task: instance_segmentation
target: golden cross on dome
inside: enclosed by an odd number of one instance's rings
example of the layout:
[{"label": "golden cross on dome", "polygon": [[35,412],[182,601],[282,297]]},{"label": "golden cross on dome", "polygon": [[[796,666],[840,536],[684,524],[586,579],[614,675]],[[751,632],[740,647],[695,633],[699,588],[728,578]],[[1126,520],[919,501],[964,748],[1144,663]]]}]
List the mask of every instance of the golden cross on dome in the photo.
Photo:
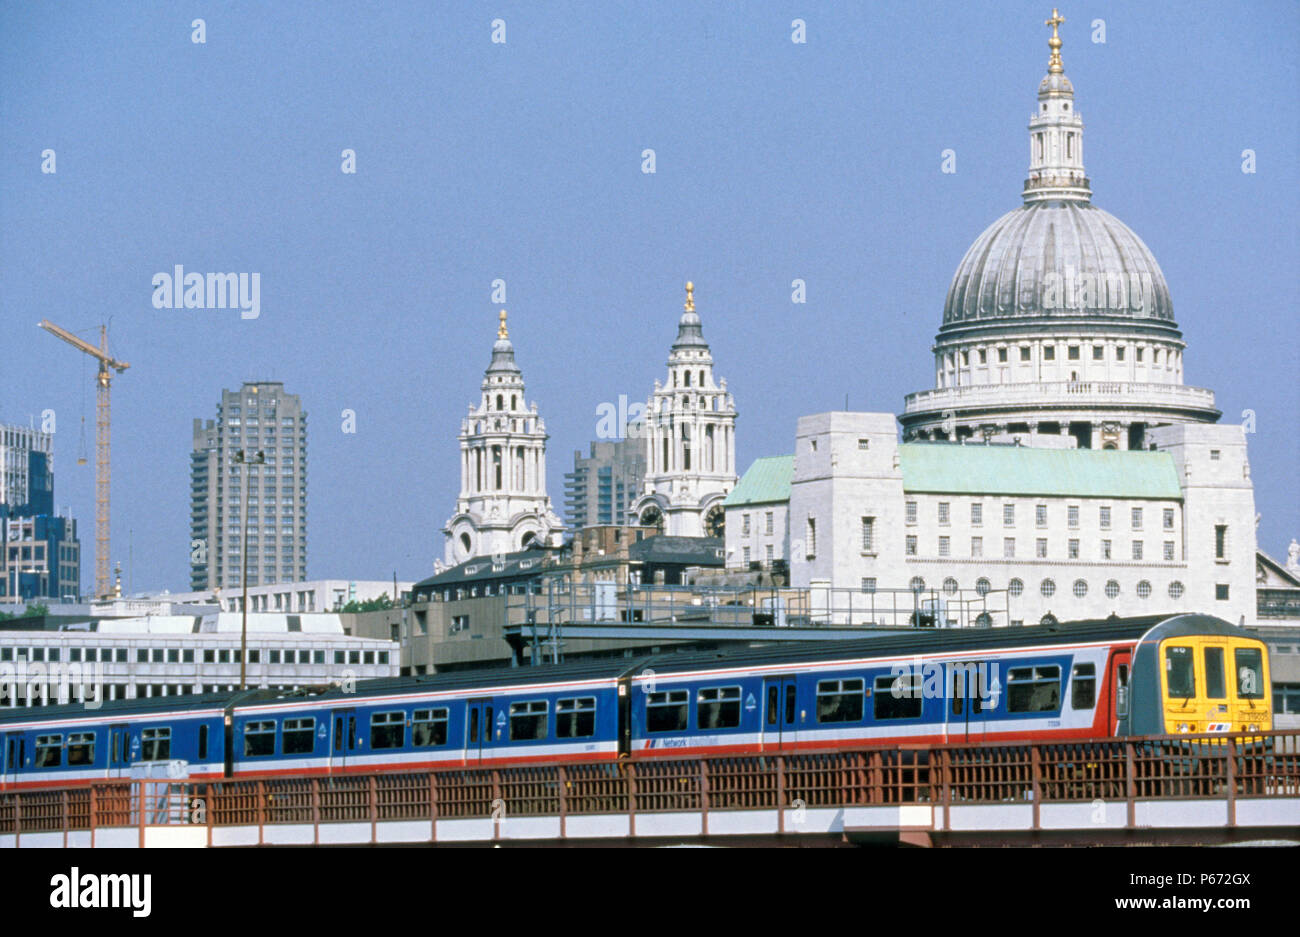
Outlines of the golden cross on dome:
[{"label": "golden cross on dome", "polygon": [[499,322],[498,337],[500,340],[504,340],[508,339],[508,332],[506,323],[507,319],[507,311],[502,309],[499,314]]},{"label": "golden cross on dome", "polygon": [[1045,21],[1044,25],[1051,26],[1053,30],[1052,36],[1049,40],[1049,46],[1052,50],[1049,62],[1049,73],[1063,73],[1063,67],[1060,55],[1060,49],[1062,45],[1062,41],[1059,36],[1058,27],[1065,22],[1065,18],[1061,16],[1056,8],[1054,7],[1052,17]]},{"label": "golden cross on dome", "polygon": [[686,301],[684,305],[684,310],[687,312],[694,312],[695,308],[693,298],[693,293],[694,287],[692,282],[688,281],[685,286],[686,292]]}]

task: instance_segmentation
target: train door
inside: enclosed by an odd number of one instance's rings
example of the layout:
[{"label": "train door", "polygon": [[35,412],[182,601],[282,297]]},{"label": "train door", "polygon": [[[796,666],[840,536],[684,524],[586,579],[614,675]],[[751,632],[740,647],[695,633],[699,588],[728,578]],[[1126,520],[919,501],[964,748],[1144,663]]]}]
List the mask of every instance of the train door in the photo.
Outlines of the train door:
[{"label": "train door", "polygon": [[349,760],[354,756],[358,746],[357,719],[354,709],[344,709],[332,711],[332,736],[330,762],[330,770],[345,770]]},{"label": "train door", "polygon": [[796,716],[796,684],[794,676],[777,676],[764,679],[764,703],[762,721],[762,749],[776,751],[791,748],[796,740],[797,729]]},{"label": "train door", "polygon": [[25,753],[25,741],[21,733],[9,733],[6,735],[4,765],[4,780],[6,784],[15,783],[21,770]]},{"label": "train door", "polygon": [[[465,759],[466,763],[471,765],[479,763],[485,756],[485,749],[490,749],[493,743],[494,715],[494,707],[490,698],[470,700],[467,705],[467,718]],[[504,712],[497,714],[504,726]]]},{"label": "train door", "polygon": [[130,730],[126,724],[110,724],[108,731],[108,778],[119,778],[128,777],[131,759],[130,748]]},{"label": "train door", "polygon": [[996,708],[1002,691],[1002,685],[997,666],[986,661],[962,661],[947,664],[946,682],[948,693],[948,737],[950,741],[981,741],[985,738],[987,714]]},{"label": "train door", "polygon": [[1130,679],[1131,673],[1131,650],[1123,650],[1115,653],[1111,659],[1109,679],[1110,690],[1108,702],[1110,710],[1109,728],[1112,735],[1119,735],[1123,730],[1126,735],[1130,719],[1131,695]]}]

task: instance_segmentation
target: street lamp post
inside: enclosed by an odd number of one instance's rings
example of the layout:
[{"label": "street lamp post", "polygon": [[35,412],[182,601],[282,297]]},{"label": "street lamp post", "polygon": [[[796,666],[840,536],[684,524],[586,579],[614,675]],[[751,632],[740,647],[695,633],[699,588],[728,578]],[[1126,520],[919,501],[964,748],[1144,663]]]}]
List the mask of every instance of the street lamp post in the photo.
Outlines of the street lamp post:
[{"label": "street lamp post", "polygon": [[[240,691],[246,690],[248,593],[247,572],[248,548],[247,516],[248,512],[248,474],[245,470],[241,532],[241,550],[242,554],[241,577],[242,596],[241,607],[242,611],[240,661]],[[234,463],[247,466],[264,464],[265,458],[263,451],[259,450],[251,457],[247,457],[245,450],[241,449],[234,454]]]}]

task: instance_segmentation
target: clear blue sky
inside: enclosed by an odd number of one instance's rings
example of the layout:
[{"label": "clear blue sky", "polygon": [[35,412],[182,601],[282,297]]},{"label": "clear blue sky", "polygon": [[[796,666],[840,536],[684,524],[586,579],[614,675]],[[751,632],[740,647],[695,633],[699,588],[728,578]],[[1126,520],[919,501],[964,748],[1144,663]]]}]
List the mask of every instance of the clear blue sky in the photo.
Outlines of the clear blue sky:
[{"label": "clear blue sky", "polygon": [[[129,587],[188,589],[190,421],[214,416],[220,392],[250,378],[279,379],[309,410],[309,576],[417,579],[429,573],[458,489],[456,432],[488,362],[497,319],[490,281],[505,278],[517,357],[549,428],[549,494],[563,511],[563,474],[595,433],[597,406],[622,394],[643,401],[662,373],[689,277],[718,368],[737,398],[739,463],[791,450],[797,416],[834,408],[899,412],[904,394],[934,386],[930,350],[950,278],[966,248],[989,223],[1017,205],[1028,158],[1025,128],[1047,60],[1049,3],[799,3],[405,3],[0,4],[0,338],[5,352],[0,419],[25,423],[49,407],[57,413],[55,497],[80,519],[84,584],[93,583],[93,465],[75,466],[82,412],[93,449],[92,366],[35,325],[43,316],[78,331],[110,318],[112,350],[132,367],[114,383],[113,560],[135,547]],[[1226,420],[1253,408],[1258,432],[1249,439],[1262,546],[1276,556],[1298,534],[1297,269],[1299,4],[1065,4],[1064,59],[1086,127],[1084,156],[1097,203],[1144,238],[1164,269],[1186,341],[1185,380],[1215,390]],[[233,310],[155,310],[150,277],[178,263],[192,271],[260,272],[262,316],[246,322]],[[806,280],[808,304],[790,304],[790,281]],[[358,173],[340,173],[342,149],[356,149]],[[957,151],[957,174],[940,173],[942,149]],[[794,17],[807,21],[807,44],[789,41]],[[206,45],[191,43],[192,18],[206,19]],[[640,172],[642,149],[657,151],[657,174]],[[1095,18],[1106,19],[1106,44],[1088,41]],[[489,41],[495,17],[506,20],[506,45]],[[44,149],[56,150],[57,174],[40,173]],[[357,433],[341,432],[341,410],[356,410]],[[1257,173],[1240,171],[1245,148],[1257,151]]]}]

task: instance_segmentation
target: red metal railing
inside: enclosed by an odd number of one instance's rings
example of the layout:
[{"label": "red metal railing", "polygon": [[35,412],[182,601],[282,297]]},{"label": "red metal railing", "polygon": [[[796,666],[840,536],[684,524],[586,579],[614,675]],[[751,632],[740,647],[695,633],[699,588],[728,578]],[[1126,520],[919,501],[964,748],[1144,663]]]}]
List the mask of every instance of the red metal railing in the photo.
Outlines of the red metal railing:
[{"label": "red metal railing", "polygon": [[1146,800],[1226,799],[1232,824],[1236,800],[1248,798],[1300,798],[1300,729],[1238,736],[1170,736],[1024,744],[957,744],[590,764],[468,769],[206,782],[112,780],[74,789],[0,793],[0,835],[166,824],[205,824],[210,827],[426,820],[648,813],[919,804],[940,805],[1091,802],[1129,803]]}]

